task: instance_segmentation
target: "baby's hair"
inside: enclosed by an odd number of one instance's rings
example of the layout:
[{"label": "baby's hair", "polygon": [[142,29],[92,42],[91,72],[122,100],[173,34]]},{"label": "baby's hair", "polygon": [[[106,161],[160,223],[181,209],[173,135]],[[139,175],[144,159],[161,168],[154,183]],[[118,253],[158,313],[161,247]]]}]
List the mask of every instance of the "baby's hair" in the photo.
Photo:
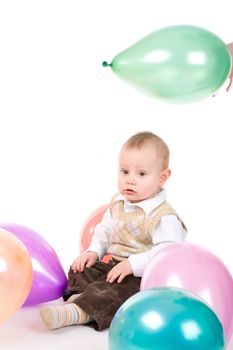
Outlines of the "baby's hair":
[{"label": "baby's hair", "polygon": [[169,160],[170,152],[168,147],[166,143],[158,136],[148,131],[144,131],[146,132],[139,132],[133,135],[125,142],[124,146],[131,148],[140,148],[147,143],[152,143],[155,147],[156,151],[158,155],[161,159],[163,169],[164,169],[168,168],[169,164]]}]

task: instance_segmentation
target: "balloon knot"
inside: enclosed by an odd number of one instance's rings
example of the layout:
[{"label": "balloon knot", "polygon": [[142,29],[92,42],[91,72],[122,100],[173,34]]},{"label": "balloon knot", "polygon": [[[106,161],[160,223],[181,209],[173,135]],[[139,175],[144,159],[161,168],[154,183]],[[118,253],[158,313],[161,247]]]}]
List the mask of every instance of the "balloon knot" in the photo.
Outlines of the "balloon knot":
[{"label": "balloon knot", "polygon": [[103,67],[107,67],[112,65],[110,64],[108,64],[105,60],[102,64]]}]

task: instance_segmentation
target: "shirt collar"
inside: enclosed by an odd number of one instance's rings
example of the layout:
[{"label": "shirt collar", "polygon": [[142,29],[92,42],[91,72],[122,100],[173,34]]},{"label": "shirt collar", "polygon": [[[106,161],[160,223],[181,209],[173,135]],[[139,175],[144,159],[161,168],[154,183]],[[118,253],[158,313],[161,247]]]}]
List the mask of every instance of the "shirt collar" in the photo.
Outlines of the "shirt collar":
[{"label": "shirt collar", "polygon": [[152,211],[151,210],[155,208],[165,201],[166,201],[167,198],[165,189],[162,189],[161,191],[152,198],[144,200],[140,202],[136,203],[132,203],[127,200],[123,195],[119,194],[116,198],[116,200],[123,200],[124,202],[125,207],[138,207],[142,208],[145,212],[147,214],[148,214]]}]

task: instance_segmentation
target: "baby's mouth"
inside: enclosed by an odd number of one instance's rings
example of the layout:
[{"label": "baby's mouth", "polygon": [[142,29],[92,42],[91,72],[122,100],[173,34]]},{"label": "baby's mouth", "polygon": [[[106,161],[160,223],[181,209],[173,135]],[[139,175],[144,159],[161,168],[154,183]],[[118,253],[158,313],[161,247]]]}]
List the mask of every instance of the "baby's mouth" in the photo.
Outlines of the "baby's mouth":
[{"label": "baby's mouth", "polygon": [[134,190],[130,189],[125,189],[125,193],[129,194],[133,194],[136,192]]}]

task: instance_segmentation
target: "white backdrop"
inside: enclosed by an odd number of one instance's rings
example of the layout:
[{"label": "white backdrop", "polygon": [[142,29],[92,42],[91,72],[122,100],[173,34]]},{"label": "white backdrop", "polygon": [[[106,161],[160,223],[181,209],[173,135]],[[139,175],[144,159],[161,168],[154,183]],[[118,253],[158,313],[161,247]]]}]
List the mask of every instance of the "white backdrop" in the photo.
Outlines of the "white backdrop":
[{"label": "white backdrop", "polygon": [[222,89],[216,97],[211,97],[203,101],[185,105],[169,105],[140,93],[116,77],[109,68],[101,68],[102,61],[111,62],[114,56],[149,33],[162,27],[174,24],[191,24],[201,26],[212,31],[227,43],[233,41],[232,13],[229,9],[231,1],[214,2],[209,0],[184,1],[126,0],[73,1],[45,0],[12,1],[8,0],[0,2],[0,222],[18,223],[34,229],[52,245],[66,270],[79,251],[78,247],[80,230],[86,217],[96,208],[109,201],[116,190],[117,157],[121,144],[136,131],[150,130],[162,136],[170,147],[172,176],[167,184],[168,198],[184,220],[189,230],[188,240],[206,246],[219,256],[233,274],[233,261],[230,241],[233,235],[232,207],[233,183],[232,148],[233,89],[228,94]]}]

